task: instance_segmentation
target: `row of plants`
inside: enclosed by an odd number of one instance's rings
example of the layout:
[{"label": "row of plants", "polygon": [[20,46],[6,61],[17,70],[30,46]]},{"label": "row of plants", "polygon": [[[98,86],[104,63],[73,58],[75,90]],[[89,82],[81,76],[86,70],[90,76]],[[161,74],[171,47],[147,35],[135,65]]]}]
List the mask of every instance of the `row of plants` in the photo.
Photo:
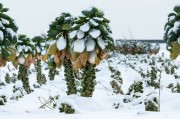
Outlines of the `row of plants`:
[{"label": "row of plants", "polygon": [[115,49],[116,51],[122,54],[126,54],[124,55],[131,54],[133,55],[138,54],[156,54],[158,53],[160,49],[160,45],[157,43],[151,43],[147,42],[137,41],[120,40],[121,41],[117,41]]},{"label": "row of plants", "polygon": [[95,71],[95,67],[99,64],[101,60],[105,59],[108,53],[114,46],[114,42],[111,36],[112,31],[109,26],[109,20],[104,17],[104,12],[98,9],[99,8],[91,7],[90,9],[82,11],[82,15],[78,17],[74,17],[69,13],[63,13],[58,17],[49,25],[49,29],[47,32],[47,36],[36,36],[31,39],[25,35],[21,34],[17,35],[18,28],[12,18],[5,14],[8,10],[8,8],[4,8],[0,2],[0,67],[6,66],[6,62],[11,62],[17,68],[19,68],[18,77],[23,83],[23,87],[28,95],[32,91],[29,85],[28,70],[31,64],[35,64],[35,68],[37,73],[37,82],[41,85],[46,83],[45,75],[42,73],[41,66],[41,61],[47,62],[49,69],[49,76],[52,81],[56,72],[55,68],[61,68],[61,65],[65,67],[64,74],[67,86],[67,95],[77,94],[77,88],[75,84],[75,79],[74,77],[75,73],[82,69],[83,73],[82,78],[80,94],[85,97],[92,97],[95,85],[95,77],[96,79]]}]

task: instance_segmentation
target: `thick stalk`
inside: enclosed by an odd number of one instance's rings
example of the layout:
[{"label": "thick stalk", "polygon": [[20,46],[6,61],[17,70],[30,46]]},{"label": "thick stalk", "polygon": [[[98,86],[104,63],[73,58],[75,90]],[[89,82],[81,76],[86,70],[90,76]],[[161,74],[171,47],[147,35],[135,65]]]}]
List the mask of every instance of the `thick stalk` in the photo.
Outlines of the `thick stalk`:
[{"label": "thick stalk", "polygon": [[18,79],[22,81],[24,90],[28,93],[27,94],[31,93],[31,90],[29,84],[28,71],[28,67],[23,66],[25,65],[21,65],[19,66]]},{"label": "thick stalk", "polygon": [[42,60],[38,59],[37,58],[35,67],[36,71],[37,83],[39,83],[41,85],[46,83],[46,78],[43,76],[41,66],[41,61]]},{"label": "thick stalk", "polygon": [[92,97],[94,90],[96,82],[95,79],[96,79],[95,70],[95,65],[89,63],[88,62],[86,66],[83,70],[83,72],[81,86],[82,86],[81,91],[81,96],[86,97]]},{"label": "thick stalk", "polygon": [[49,75],[48,76],[50,80],[54,80],[56,71],[56,70],[55,66],[54,68],[50,68],[49,71]]},{"label": "thick stalk", "polygon": [[77,93],[77,89],[76,88],[74,75],[73,68],[71,61],[69,59],[65,58],[64,61],[64,66],[65,70],[64,71],[64,75],[66,80],[67,88],[67,93],[68,95],[75,94]]}]

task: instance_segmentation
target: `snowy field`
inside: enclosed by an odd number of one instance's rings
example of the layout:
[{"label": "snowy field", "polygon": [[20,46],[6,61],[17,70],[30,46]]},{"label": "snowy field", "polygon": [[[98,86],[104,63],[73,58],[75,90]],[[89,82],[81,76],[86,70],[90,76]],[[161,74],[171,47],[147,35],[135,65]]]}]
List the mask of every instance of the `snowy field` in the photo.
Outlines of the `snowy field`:
[{"label": "snowy field", "polygon": [[[87,119],[148,119],[177,119],[180,115],[179,110],[180,112],[180,94],[176,93],[172,93],[170,89],[166,88],[170,83],[176,84],[179,79],[175,79],[174,76],[175,75],[167,74],[163,68],[162,70],[161,79],[161,83],[160,112],[146,112],[145,109],[144,104],[135,104],[139,100],[135,100],[130,103],[123,103],[124,95],[114,94],[110,84],[111,78],[110,76],[111,74],[108,68],[108,62],[103,60],[97,68],[97,75],[96,79],[97,83],[96,86],[95,91],[92,98],[86,98],[76,95],[66,96],[66,83],[64,79],[63,72],[63,68],[59,70],[60,72],[58,76],[57,74],[54,81],[47,80],[47,83],[40,88],[34,88],[33,85],[36,84],[36,74],[32,71],[30,75],[30,84],[32,89],[35,91],[17,100],[9,100],[14,95],[19,95],[17,94],[13,94],[12,90],[14,85],[21,87],[21,82],[17,80],[16,84],[6,84],[6,86],[0,86],[0,94],[5,94],[8,98],[7,102],[4,106],[0,106],[0,119],[17,119],[21,118],[28,119]],[[118,69],[121,73],[121,77],[123,80],[122,89],[125,94],[130,86],[135,80],[140,80],[141,78],[140,74],[136,71],[140,68],[145,71],[150,67],[149,63],[141,63],[140,60],[148,57],[144,55],[140,56],[127,56],[116,54],[109,59],[110,65]],[[69,114],[59,113],[59,110],[56,108],[52,110],[48,108],[42,109],[38,108],[42,105],[37,97],[41,97],[47,100],[51,96],[56,96],[56,94],[60,96],[57,104],[61,102],[67,102],[72,105],[75,110],[76,110],[75,114]],[[155,58],[156,65],[159,66],[160,63],[156,62],[158,58],[166,59],[167,62],[169,58],[169,52],[167,52],[165,48],[165,44],[162,44],[160,52],[155,56],[150,56],[149,60]],[[1,68],[1,77],[0,81],[4,83],[4,77],[6,72],[15,73],[17,74],[17,70],[14,69],[12,65],[8,64],[9,66],[5,68]],[[175,71],[175,74],[179,74],[180,70],[180,60],[178,59],[175,61],[170,61],[170,62],[178,67]],[[46,65],[43,65],[43,71],[46,75],[46,79],[48,76],[48,70],[44,70]],[[112,105],[119,103],[118,110]],[[125,63],[120,61],[128,59],[130,57],[130,59]],[[134,69],[128,65],[130,64],[136,68]],[[30,68],[33,69],[33,66]]]}]

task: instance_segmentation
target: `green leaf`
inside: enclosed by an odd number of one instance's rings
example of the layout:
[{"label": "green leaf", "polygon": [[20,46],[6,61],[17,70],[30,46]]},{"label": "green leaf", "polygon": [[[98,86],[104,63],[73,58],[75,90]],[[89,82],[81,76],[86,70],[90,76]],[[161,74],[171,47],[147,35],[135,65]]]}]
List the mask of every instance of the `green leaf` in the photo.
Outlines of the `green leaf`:
[{"label": "green leaf", "polygon": [[10,9],[7,8],[4,8],[0,11],[5,12],[6,12]]},{"label": "green leaf", "polygon": [[70,30],[71,29],[71,25],[69,24],[65,24],[62,26],[62,30]]},{"label": "green leaf", "polygon": [[174,8],[174,10],[176,13],[180,13],[180,6],[178,5],[177,4]]},{"label": "green leaf", "polygon": [[11,45],[10,41],[8,39],[4,39],[6,40],[3,40],[3,45],[6,46],[6,47]]}]

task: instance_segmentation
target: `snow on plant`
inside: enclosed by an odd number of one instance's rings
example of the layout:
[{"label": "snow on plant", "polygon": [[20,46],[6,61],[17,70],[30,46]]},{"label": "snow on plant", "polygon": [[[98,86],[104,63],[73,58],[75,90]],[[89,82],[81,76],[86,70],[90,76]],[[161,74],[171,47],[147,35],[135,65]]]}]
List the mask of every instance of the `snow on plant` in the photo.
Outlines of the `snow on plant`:
[{"label": "snow on plant", "polygon": [[42,73],[41,64],[41,59],[44,61],[48,58],[47,53],[48,44],[46,42],[46,38],[44,38],[41,36],[35,36],[32,40],[35,46],[36,56],[37,57],[35,67],[37,74],[36,73],[37,79],[37,83],[39,83],[41,85],[46,83],[46,78],[44,74]]},{"label": "snow on plant", "polygon": [[9,10],[8,8],[4,8],[2,4],[0,2],[0,67],[6,65],[6,61],[13,61],[15,59],[16,55],[16,51],[14,47],[14,45],[15,45],[17,41],[17,37],[16,33],[18,29],[18,27],[16,25],[14,20],[6,14],[5,13]]},{"label": "snow on plant", "polygon": [[131,41],[123,40],[119,40],[121,41],[117,41],[116,47],[116,51],[121,53],[124,54],[130,54],[134,55],[139,54],[156,54],[158,53],[160,49],[160,45],[157,43],[154,44],[152,43],[137,41]]},{"label": "snow on plant", "polygon": [[17,56],[16,60],[12,62],[15,67],[17,67],[19,65],[18,79],[22,81],[23,83],[23,87],[28,94],[32,92],[31,88],[30,90],[29,82],[28,73],[28,69],[33,62],[34,65],[35,61],[35,47],[32,43],[29,37],[28,39],[26,35],[19,35],[18,37],[18,41],[16,45],[17,52]]},{"label": "snow on plant", "polygon": [[111,38],[111,33],[112,33],[110,29],[109,24],[110,21],[104,17],[104,13],[100,10],[94,7],[93,7],[89,10],[83,10],[82,13],[83,15],[78,18],[73,26],[73,30],[70,35],[70,36],[73,40],[72,47],[72,58],[75,69],[77,69],[77,70],[85,66],[87,64],[85,63],[95,64],[99,64],[101,60],[103,60],[106,56],[109,49],[111,49],[114,43],[112,37]]},{"label": "snow on plant", "polygon": [[[48,33],[48,37],[49,39],[53,39],[48,52],[49,55],[54,55],[54,62],[55,62],[57,67],[59,67],[63,64],[65,69],[64,71],[65,79],[67,82],[67,93],[68,95],[72,94],[76,94],[77,90],[75,84],[75,80],[73,72],[73,68],[70,58],[71,60],[70,49],[71,40],[69,37],[69,33],[74,22],[74,18],[68,13],[62,13],[60,16],[55,19],[55,20],[50,26]],[[81,37],[80,35],[79,37]]]},{"label": "snow on plant", "polygon": [[19,65],[23,65],[27,67],[28,67],[33,63],[35,63],[35,47],[32,43],[30,39],[31,38],[29,38],[25,35],[19,35],[18,37],[18,41],[15,47],[16,47],[17,51],[17,56],[16,60],[13,61],[13,64],[17,67]]},{"label": "snow on plant", "polygon": [[36,37],[32,38],[32,42],[34,43],[35,47],[36,55],[38,59],[42,59],[44,62],[47,58],[47,53],[48,45],[46,41],[46,40],[47,39],[42,36],[34,36]]},{"label": "snow on plant", "polygon": [[54,55],[54,62],[56,63],[57,67],[59,67],[63,64],[64,58],[70,59],[69,49],[70,45],[69,33],[73,24],[74,20],[74,18],[68,13],[62,13],[60,16],[55,19],[55,21],[50,24],[48,34],[48,39],[51,41],[50,46],[48,52],[49,55]]},{"label": "snow on plant", "polygon": [[82,88],[81,89],[81,96],[87,97],[91,97],[93,94],[94,88],[96,83],[95,80],[96,76],[95,71],[95,66],[99,64],[101,60],[105,59],[109,50],[114,46],[114,43],[110,33],[112,33],[109,27],[109,23],[110,21],[104,17],[104,13],[100,10],[94,7],[91,7],[91,9],[85,10],[82,11],[82,16],[79,16],[77,20],[75,20],[75,22],[72,28],[72,31],[69,37],[73,39],[71,54],[72,54],[72,60],[75,70],[78,70],[84,67],[82,77],[83,79],[81,83]]},{"label": "snow on plant", "polygon": [[168,20],[166,24],[165,25],[164,29],[165,31],[164,36],[164,40],[165,40],[167,44],[167,48],[170,52],[170,55],[171,59],[176,59],[180,54],[180,6],[178,5],[176,5],[173,10],[175,11],[171,13],[168,16]]}]

